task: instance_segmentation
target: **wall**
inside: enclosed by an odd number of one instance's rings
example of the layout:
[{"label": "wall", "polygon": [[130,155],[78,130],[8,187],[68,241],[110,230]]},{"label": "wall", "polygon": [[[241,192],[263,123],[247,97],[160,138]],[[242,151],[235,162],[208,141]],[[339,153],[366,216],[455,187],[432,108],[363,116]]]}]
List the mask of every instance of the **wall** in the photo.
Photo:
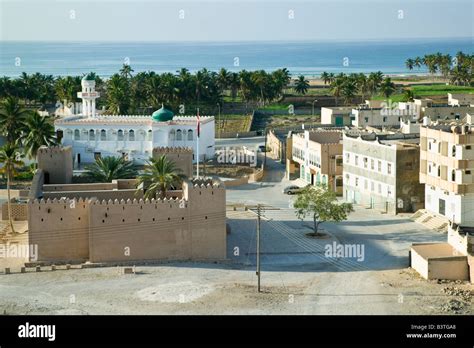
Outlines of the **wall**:
[{"label": "wall", "polygon": [[72,148],[69,146],[63,147],[57,146],[55,147],[41,147],[38,151],[37,155],[38,163],[38,168],[43,170],[45,177],[45,184],[58,184],[71,183],[73,174],[73,161]]},{"label": "wall", "polygon": [[396,192],[396,213],[409,212],[414,212],[424,206],[425,190],[425,185],[419,183],[420,157],[419,147],[414,147],[400,148],[400,145],[396,155],[396,184],[395,188]]},{"label": "wall", "polygon": [[28,228],[29,244],[38,244],[38,260],[43,261],[84,261],[88,259],[89,255],[89,223],[88,219],[89,211],[89,202],[82,200],[58,200],[30,200],[28,204]]},{"label": "wall", "polygon": [[428,279],[435,279],[458,280],[469,280],[469,273],[467,261],[465,256],[463,257],[458,257],[435,259],[428,259]]},{"label": "wall", "polygon": [[[182,191],[169,193],[182,198],[159,200],[113,200],[114,195],[129,191],[96,191],[95,194],[100,195],[100,199],[80,200],[31,200],[28,204],[28,218],[30,243],[39,245],[39,261],[82,261],[89,260],[93,262],[176,259],[224,259],[226,255],[226,245],[225,186],[217,182],[197,180],[184,182]],[[73,193],[50,192],[49,194],[68,195]],[[73,194],[88,194],[88,191],[80,191]]]},{"label": "wall", "polygon": [[157,159],[161,156],[164,155],[170,160],[174,162],[177,168],[181,169],[183,174],[188,178],[193,176],[193,152],[192,148],[182,148],[178,147],[174,148],[164,147],[158,147],[153,149],[153,158]]},{"label": "wall", "polygon": [[59,199],[63,197],[67,197],[70,199],[76,198],[75,199],[83,198],[82,199],[90,198],[103,199],[126,199],[139,199],[143,197],[143,192],[135,189],[126,189],[122,190],[101,190],[79,191],[75,191],[43,192],[43,198],[48,199],[48,198],[52,199],[56,198]]},{"label": "wall", "polygon": [[[28,212],[27,205],[25,204],[12,203],[10,204],[11,208],[11,211],[12,219],[16,221],[26,221],[28,216]],[[2,204],[2,220],[8,220],[8,203],[6,202]]]}]

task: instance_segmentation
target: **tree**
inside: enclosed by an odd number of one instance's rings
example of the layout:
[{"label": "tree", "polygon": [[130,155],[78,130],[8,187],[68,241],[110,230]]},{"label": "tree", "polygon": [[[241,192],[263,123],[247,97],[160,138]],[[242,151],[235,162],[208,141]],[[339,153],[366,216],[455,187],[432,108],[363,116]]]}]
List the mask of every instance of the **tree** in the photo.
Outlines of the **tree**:
[{"label": "tree", "polygon": [[352,79],[347,79],[344,83],[342,87],[342,91],[341,92],[343,97],[346,104],[350,104],[355,95],[357,91],[357,82]]},{"label": "tree", "polygon": [[315,236],[319,235],[319,225],[325,222],[339,222],[347,219],[348,214],[353,211],[353,206],[349,203],[339,203],[335,193],[324,185],[320,186],[307,186],[297,197],[294,204],[297,217],[302,220],[307,216],[311,216],[313,220],[313,235]]},{"label": "tree", "polygon": [[392,95],[395,90],[395,85],[388,76],[383,81],[380,87],[380,90],[385,97],[388,98]]},{"label": "tree", "polygon": [[330,83],[330,74],[326,72],[323,72],[320,77],[323,81],[325,86],[326,85],[329,83]]},{"label": "tree", "polygon": [[304,75],[301,75],[296,79],[294,89],[297,93],[304,95],[306,94],[310,85],[308,80],[306,80]]},{"label": "tree", "polygon": [[413,102],[414,100],[414,94],[412,90],[410,89],[404,89],[403,97],[404,101],[409,102]]},{"label": "tree", "polygon": [[338,99],[341,95],[342,91],[345,81],[345,76],[340,76],[338,77],[337,77],[331,82],[330,89],[335,98],[335,103],[337,107],[338,104]]},{"label": "tree", "polygon": [[150,159],[145,167],[143,174],[139,175],[138,180],[138,186],[143,185],[145,190],[144,197],[147,199],[157,198],[156,197],[159,192],[159,197],[163,199],[166,198],[166,193],[169,188],[178,186],[186,176],[181,173],[181,169],[177,168],[174,162],[169,160],[164,154],[157,159],[151,158]]},{"label": "tree", "polygon": [[23,162],[21,160],[22,155],[16,142],[8,143],[1,147],[0,148],[0,163],[4,165],[0,170],[0,172],[6,175],[7,181],[7,199],[8,217],[10,226],[12,233],[15,233],[11,211],[11,201],[10,188],[11,182],[16,172],[16,168],[23,166]]},{"label": "tree", "polygon": [[107,82],[107,97],[108,109],[110,113],[115,114],[127,114],[130,104],[129,81],[125,78],[118,74],[114,74]]},{"label": "tree", "polygon": [[8,142],[14,142],[20,138],[24,123],[28,115],[30,115],[30,111],[20,106],[18,98],[12,97],[7,97],[0,106],[0,133],[5,136]]},{"label": "tree", "polygon": [[123,64],[123,65],[119,72],[120,72],[120,75],[125,78],[132,78],[132,72],[135,72],[129,64]]},{"label": "tree", "polygon": [[28,116],[25,122],[23,143],[29,157],[36,159],[38,149],[42,146],[50,146],[55,145],[57,141],[54,127],[49,117],[44,117],[35,112]]},{"label": "tree", "polygon": [[113,180],[122,179],[126,179],[135,178],[138,173],[135,165],[131,162],[122,157],[117,157],[111,156],[109,157],[97,158],[93,164],[86,166],[85,176],[92,179],[96,182],[105,182],[109,183]]},{"label": "tree", "polygon": [[410,70],[414,70],[413,69],[415,65],[415,61],[413,59],[409,58],[410,59],[407,59],[405,63],[406,67]]}]

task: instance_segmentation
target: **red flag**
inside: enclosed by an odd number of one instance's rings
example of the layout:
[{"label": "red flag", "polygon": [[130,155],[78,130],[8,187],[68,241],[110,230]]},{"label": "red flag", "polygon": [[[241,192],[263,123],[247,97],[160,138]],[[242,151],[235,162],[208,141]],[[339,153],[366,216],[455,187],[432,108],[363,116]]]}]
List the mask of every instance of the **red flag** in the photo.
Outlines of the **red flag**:
[{"label": "red flag", "polygon": [[199,109],[197,109],[197,137],[200,137],[200,122]]}]

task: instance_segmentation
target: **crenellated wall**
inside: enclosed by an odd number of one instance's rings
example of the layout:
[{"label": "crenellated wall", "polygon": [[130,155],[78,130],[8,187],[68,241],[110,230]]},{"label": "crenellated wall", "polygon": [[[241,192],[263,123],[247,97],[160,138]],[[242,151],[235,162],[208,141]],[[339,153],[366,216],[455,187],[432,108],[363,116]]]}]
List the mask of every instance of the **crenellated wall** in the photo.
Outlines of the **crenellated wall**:
[{"label": "crenellated wall", "polygon": [[38,260],[43,261],[84,261],[88,259],[89,255],[89,221],[90,201],[81,199],[77,200],[59,200],[55,199],[39,200],[35,199],[28,202],[28,230],[29,244],[38,245]]},{"label": "crenellated wall", "polygon": [[181,169],[183,174],[188,178],[193,176],[193,152],[192,148],[188,147],[155,147],[153,150],[153,158],[157,159],[162,155],[164,155],[170,160],[174,162],[177,168]]},{"label": "crenellated wall", "polygon": [[[93,262],[115,262],[149,260],[225,259],[226,253],[225,186],[221,183],[217,183],[210,180],[200,180],[183,182],[183,192],[177,196],[181,198],[158,200],[128,199],[95,198],[87,200],[34,200],[29,203],[28,212],[30,243],[39,244],[39,260],[89,260]],[[122,191],[102,191],[104,195]]]},{"label": "crenellated wall", "polygon": [[72,182],[73,170],[73,159],[72,148],[69,146],[64,147],[60,146],[55,146],[51,147],[41,146],[37,153],[38,169],[43,169],[44,175],[44,184],[67,184]]}]

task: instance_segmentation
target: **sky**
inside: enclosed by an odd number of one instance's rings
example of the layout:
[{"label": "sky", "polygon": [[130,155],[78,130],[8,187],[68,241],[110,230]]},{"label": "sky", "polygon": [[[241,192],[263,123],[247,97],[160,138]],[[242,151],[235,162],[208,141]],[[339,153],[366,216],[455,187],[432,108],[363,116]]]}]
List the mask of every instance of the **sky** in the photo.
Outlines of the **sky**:
[{"label": "sky", "polygon": [[152,0],[0,0],[0,41],[130,41],[134,42],[149,41],[270,41],[353,40],[376,40],[424,38],[474,37],[474,1],[470,0],[263,0],[190,0],[186,1]]}]

